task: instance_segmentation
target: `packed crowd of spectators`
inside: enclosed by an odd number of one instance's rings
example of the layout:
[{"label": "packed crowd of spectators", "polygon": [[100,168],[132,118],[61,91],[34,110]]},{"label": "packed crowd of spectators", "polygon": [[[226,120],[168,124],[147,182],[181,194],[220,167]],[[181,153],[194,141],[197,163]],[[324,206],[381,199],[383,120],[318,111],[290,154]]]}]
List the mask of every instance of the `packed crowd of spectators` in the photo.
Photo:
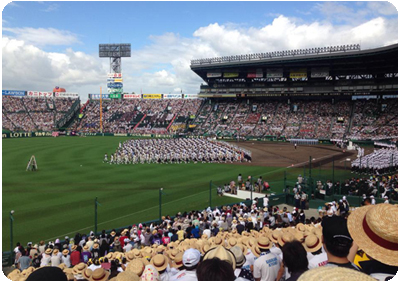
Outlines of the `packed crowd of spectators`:
[{"label": "packed crowd of spectators", "polygon": [[[113,229],[109,234],[104,230],[99,234],[84,234],[76,233],[73,238],[58,239],[48,242],[41,241],[35,244],[30,241],[25,248],[18,242],[15,250],[15,269],[7,277],[13,281],[27,280],[32,281],[50,280],[107,281],[209,281],[278,281],[282,280],[323,281],[337,280],[384,281],[392,278],[398,271],[397,241],[398,237],[398,206],[384,203],[376,205],[367,201],[363,207],[352,209],[342,209],[339,203],[329,202],[320,210],[319,217],[306,217],[304,209],[270,206],[268,201],[254,201],[248,204],[242,203],[213,209],[195,210],[177,213],[175,217],[163,216],[159,223],[133,225],[119,230]],[[370,229],[374,229],[372,237]]]},{"label": "packed crowd of spectators", "polygon": [[42,98],[20,97],[4,96],[2,98],[2,110],[3,122],[2,127],[11,131],[50,131],[55,129],[55,123],[63,117],[71,108],[75,100],[68,98]]},{"label": "packed crowd of spectators", "polygon": [[[201,104],[202,100],[194,99],[159,99],[155,100],[145,99],[118,100],[106,100],[102,101],[103,132],[108,133],[139,133],[144,134],[159,133],[167,133],[167,127],[172,123],[175,117],[177,124],[186,124],[191,114],[196,116]],[[98,132],[100,124],[100,101],[96,100],[90,100],[83,112],[83,118],[74,124],[70,129],[81,132]]]}]

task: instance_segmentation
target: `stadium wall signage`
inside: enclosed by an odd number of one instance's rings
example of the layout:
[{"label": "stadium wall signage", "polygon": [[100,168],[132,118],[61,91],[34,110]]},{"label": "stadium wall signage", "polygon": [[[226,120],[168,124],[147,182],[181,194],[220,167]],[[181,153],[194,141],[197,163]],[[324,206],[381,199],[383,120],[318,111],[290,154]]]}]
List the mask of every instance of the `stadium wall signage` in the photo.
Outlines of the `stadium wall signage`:
[{"label": "stadium wall signage", "polygon": [[80,95],[77,93],[61,92],[54,92],[54,97],[59,98],[76,98]]},{"label": "stadium wall signage", "polygon": [[123,97],[125,99],[141,99],[141,94],[124,94]]},{"label": "stadium wall signage", "polygon": [[122,78],[122,73],[108,73],[108,78]]},{"label": "stadium wall signage", "polygon": [[274,68],[272,69],[267,69],[267,78],[279,78],[283,77],[283,69],[281,68]]},{"label": "stadium wall signage", "polygon": [[290,78],[306,78],[307,76],[307,69],[294,69],[290,70]]},{"label": "stadium wall signage", "polygon": [[327,68],[311,68],[311,78],[314,78],[325,77],[329,76],[329,69]]},{"label": "stadium wall signage", "polygon": [[143,94],[143,99],[162,99],[162,94]]},{"label": "stadium wall signage", "polygon": [[10,90],[2,90],[2,95],[9,96],[19,96],[21,97],[26,95],[26,91]]},{"label": "stadium wall signage", "polygon": [[165,99],[180,99],[182,98],[182,94],[164,94],[163,97]]},{"label": "stadium wall signage", "polygon": [[11,132],[7,133],[3,133],[2,135],[2,138],[21,138],[40,137],[52,137],[52,132]]},{"label": "stadium wall signage", "polygon": [[49,92],[35,91],[27,91],[27,96],[30,97],[53,97],[53,92]]}]

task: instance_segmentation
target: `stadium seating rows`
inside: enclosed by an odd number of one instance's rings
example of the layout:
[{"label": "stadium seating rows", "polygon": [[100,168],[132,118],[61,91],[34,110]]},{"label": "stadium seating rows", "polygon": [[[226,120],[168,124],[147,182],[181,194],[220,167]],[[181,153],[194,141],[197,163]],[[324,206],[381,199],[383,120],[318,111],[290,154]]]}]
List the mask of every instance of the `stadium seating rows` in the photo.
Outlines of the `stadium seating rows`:
[{"label": "stadium seating rows", "polygon": [[[188,124],[193,125],[194,130],[189,130],[188,135],[207,135],[227,137],[248,136],[259,138],[270,136],[290,138],[348,139],[359,140],[371,139],[375,140],[384,139],[397,139],[398,131],[397,116],[398,112],[397,99],[395,104],[390,101],[379,103],[375,100],[337,101],[334,105],[329,101],[292,101],[290,105],[286,101],[272,100],[265,101],[255,100],[220,100],[182,99],[138,100],[112,100],[103,102],[103,132],[120,133],[164,134],[173,132],[180,133],[188,130]],[[70,99],[19,98],[3,96],[3,128],[14,131],[54,130],[54,119],[58,121],[74,102]],[[81,132],[99,132],[100,105],[98,100],[90,100],[84,109],[82,119],[76,119],[69,129]],[[189,117],[194,116],[194,120]]]}]

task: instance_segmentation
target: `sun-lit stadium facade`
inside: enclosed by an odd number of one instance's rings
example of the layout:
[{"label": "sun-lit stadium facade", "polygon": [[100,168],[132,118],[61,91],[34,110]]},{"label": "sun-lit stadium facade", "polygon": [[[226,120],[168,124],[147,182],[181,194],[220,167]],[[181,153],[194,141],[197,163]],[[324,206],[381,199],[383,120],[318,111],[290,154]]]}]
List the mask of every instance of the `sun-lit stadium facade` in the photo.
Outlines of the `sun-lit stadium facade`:
[{"label": "sun-lit stadium facade", "polygon": [[398,44],[372,49],[361,50],[360,45],[349,45],[263,53],[192,60],[190,68],[206,82],[200,86],[200,96],[213,98],[232,97],[305,97],[313,96],[327,97],[339,97],[363,95],[371,95],[375,98],[384,98],[388,95],[397,95],[398,89]]}]

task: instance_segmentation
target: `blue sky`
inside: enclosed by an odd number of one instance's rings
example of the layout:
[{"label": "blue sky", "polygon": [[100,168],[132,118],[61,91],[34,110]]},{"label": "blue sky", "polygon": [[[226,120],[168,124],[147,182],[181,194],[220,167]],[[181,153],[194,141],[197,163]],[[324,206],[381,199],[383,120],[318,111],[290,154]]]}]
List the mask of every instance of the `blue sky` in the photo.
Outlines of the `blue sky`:
[{"label": "blue sky", "polygon": [[[124,91],[140,93],[140,88],[145,93],[180,93],[180,88],[186,93],[198,93],[201,81],[189,68],[191,59],[208,57],[345,44],[360,43],[363,49],[398,43],[398,14],[394,6],[388,2],[230,2],[104,2],[93,1],[85,2],[47,1],[29,2],[16,1],[9,4],[3,9],[2,20],[3,89],[44,90],[51,89],[56,85],[65,87],[67,91],[80,93],[82,97],[87,97],[87,93],[95,93],[100,86],[106,87],[105,75],[108,71],[108,60],[98,58],[98,43],[132,43],[132,58],[123,59]],[[19,77],[18,82],[13,77]]]}]

